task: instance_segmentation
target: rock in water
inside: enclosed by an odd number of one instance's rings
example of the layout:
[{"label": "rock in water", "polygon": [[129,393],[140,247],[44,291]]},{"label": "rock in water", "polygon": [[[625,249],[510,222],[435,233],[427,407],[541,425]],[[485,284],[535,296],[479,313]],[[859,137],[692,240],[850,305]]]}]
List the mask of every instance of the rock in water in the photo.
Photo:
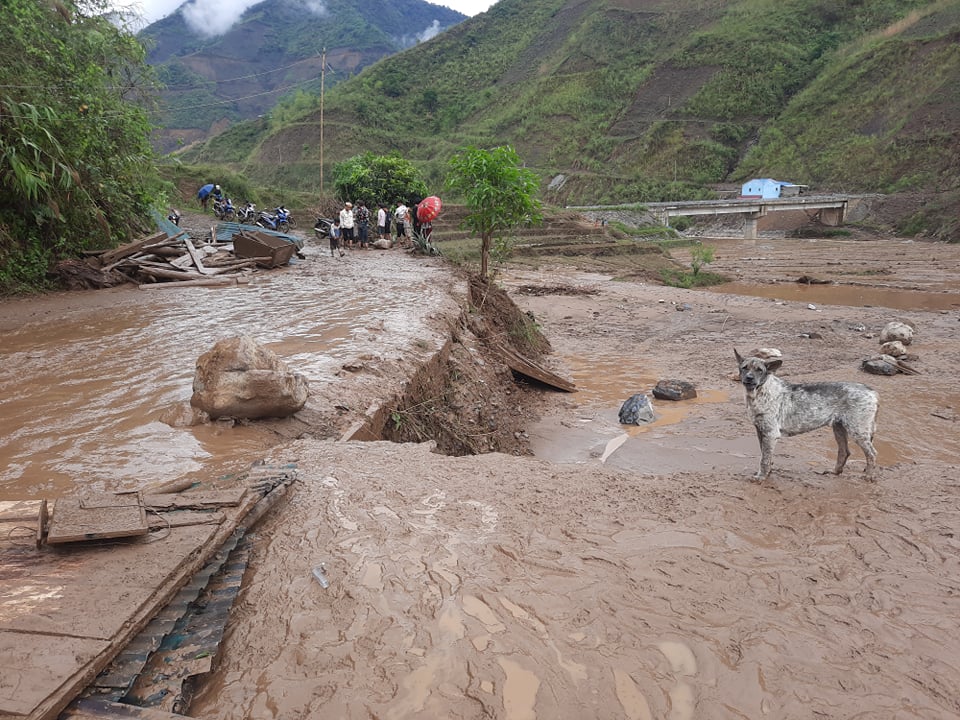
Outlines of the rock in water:
[{"label": "rock in water", "polygon": [[218,341],[212,349],[200,356],[197,362],[191,405],[204,411],[213,419],[225,417],[253,419],[273,417],[286,417],[295,413],[304,406],[308,395],[306,376],[294,372],[271,351],[259,345],[249,336],[240,336]]},{"label": "rock in water", "polygon": [[695,387],[692,383],[680,380],[670,379],[672,380],[660,380],[653,389],[653,396],[658,399],[676,401],[691,399],[696,398],[697,394]]},{"label": "rock in water", "polygon": [[619,419],[621,424],[628,424],[639,425],[643,423],[652,422],[655,418],[654,408],[649,398],[644,393],[637,393],[630,397],[622,406],[619,412]]}]

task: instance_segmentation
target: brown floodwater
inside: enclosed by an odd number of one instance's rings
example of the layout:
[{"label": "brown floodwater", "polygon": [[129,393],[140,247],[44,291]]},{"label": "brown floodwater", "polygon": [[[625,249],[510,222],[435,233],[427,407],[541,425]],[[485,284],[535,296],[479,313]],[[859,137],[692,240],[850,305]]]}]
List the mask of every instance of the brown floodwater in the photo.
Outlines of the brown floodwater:
[{"label": "brown floodwater", "polygon": [[[332,382],[344,361],[370,347],[373,327],[385,343],[400,344],[421,332],[424,312],[445,289],[429,280],[431,270],[418,263],[366,264],[358,253],[337,264],[331,258],[319,258],[324,275],[306,277],[294,267],[256,274],[250,285],[228,288],[190,288],[133,292],[129,302],[95,312],[66,311],[28,319],[22,326],[4,333],[0,356],[0,500],[72,491],[79,486],[107,491],[137,488],[202,472],[206,475],[240,471],[276,439],[257,427],[219,423],[177,428],[163,422],[164,415],[191,398],[196,359],[222,338],[246,333],[275,352],[313,384]],[[376,344],[379,353],[390,349]]]},{"label": "brown floodwater", "polygon": [[759,284],[740,282],[732,282],[709,288],[714,292],[825,305],[840,305],[856,307],[884,307],[903,310],[954,310],[960,307],[960,296],[955,292],[936,292],[837,284],[813,284],[793,283]]}]

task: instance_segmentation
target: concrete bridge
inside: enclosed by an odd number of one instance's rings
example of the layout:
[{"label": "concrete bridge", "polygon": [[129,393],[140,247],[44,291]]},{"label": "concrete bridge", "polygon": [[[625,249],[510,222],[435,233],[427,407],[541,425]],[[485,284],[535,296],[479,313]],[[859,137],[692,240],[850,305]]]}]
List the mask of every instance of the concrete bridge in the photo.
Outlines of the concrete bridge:
[{"label": "concrete bridge", "polygon": [[727,200],[687,201],[668,203],[647,203],[646,207],[663,225],[669,226],[670,217],[731,214],[741,214],[745,216],[744,235],[745,239],[757,239],[757,220],[770,212],[791,210],[818,211],[820,222],[825,225],[834,227],[842,225],[849,200],[847,196],[824,195],[820,196],[801,195],[796,197],[771,199],[749,198],[739,198]]},{"label": "concrete bridge", "polygon": [[[644,203],[643,205],[663,226],[669,226],[671,217],[734,214],[745,215],[744,238],[749,239],[757,239],[757,220],[770,212],[791,210],[816,211],[822,224],[834,227],[842,225],[846,214],[850,197],[845,195],[800,195],[795,197],[771,199],[751,198],[738,198],[726,200],[684,201],[661,203]],[[571,208],[571,209],[592,210],[610,209],[600,206]]]}]

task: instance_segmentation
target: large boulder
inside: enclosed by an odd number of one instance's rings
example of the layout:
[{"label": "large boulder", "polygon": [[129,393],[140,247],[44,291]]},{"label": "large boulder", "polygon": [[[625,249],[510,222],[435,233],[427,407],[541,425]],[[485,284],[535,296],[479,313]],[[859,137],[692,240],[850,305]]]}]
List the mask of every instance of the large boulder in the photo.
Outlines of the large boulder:
[{"label": "large boulder", "polygon": [[227,417],[252,419],[274,417],[285,417],[293,414],[304,406],[308,395],[308,383],[303,375],[292,371],[275,353],[259,345],[249,335],[220,340],[197,360],[191,405],[205,412],[213,419]]}]

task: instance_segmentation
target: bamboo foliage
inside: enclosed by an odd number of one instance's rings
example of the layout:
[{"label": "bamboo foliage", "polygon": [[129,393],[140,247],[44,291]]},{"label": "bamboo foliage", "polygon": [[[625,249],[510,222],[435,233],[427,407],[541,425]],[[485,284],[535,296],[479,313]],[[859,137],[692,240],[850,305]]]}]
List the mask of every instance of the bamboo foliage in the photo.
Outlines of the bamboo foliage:
[{"label": "bamboo foliage", "polygon": [[143,48],[131,33],[112,23],[107,0],[4,0],[0,5],[0,293],[40,287],[48,283],[46,272],[53,263],[87,249],[109,247],[143,230],[148,209],[155,203],[161,189],[149,140],[150,127],[143,104],[153,90]]}]

